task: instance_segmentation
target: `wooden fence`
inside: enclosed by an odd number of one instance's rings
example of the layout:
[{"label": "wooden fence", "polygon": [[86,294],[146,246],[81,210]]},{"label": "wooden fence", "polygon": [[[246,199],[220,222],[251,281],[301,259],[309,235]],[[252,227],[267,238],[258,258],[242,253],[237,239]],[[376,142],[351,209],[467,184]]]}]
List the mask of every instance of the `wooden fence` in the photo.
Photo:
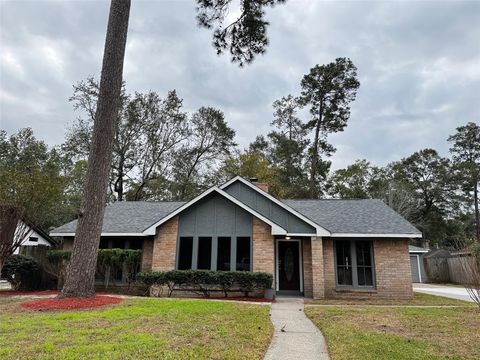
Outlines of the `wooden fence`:
[{"label": "wooden fence", "polygon": [[427,277],[429,282],[440,283],[448,283],[463,284],[471,281],[472,274],[476,274],[480,273],[479,265],[478,264],[473,256],[457,256],[459,257],[439,258],[424,258],[424,264]]}]

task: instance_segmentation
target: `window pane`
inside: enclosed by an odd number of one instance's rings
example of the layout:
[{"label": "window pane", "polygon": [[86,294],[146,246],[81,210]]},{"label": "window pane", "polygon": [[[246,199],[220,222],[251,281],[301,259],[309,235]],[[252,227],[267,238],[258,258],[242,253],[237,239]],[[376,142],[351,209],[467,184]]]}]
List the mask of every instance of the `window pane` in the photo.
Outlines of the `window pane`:
[{"label": "window pane", "polygon": [[371,267],[359,267],[358,270],[358,285],[361,286],[373,286],[373,282],[372,269]]},{"label": "window pane", "polygon": [[218,239],[217,262],[217,270],[228,271],[230,271],[230,256],[231,242],[231,238],[229,237],[219,237]]},{"label": "window pane", "polygon": [[372,245],[371,241],[355,241],[356,252],[357,266],[358,282],[358,286],[373,286],[373,277],[372,254]]},{"label": "window pane", "polygon": [[212,238],[210,237],[199,237],[198,246],[198,250],[197,269],[206,270],[210,270],[211,268],[211,256],[212,242]]},{"label": "window pane", "polygon": [[178,263],[178,269],[180,270],[184,270],[191,269],[192,263],[193,238],[191,237],[181,237],[180,240],[179,248]]},{"label": "window pane", "polygon": [[250,271],[251,247],[250,237],[237,237],[237,248],[236,271]]},{"label": "window pane", "polygon": [[356,241],[356,249],[357,265],[360,266],[371,266],[371,243],[368,241]]},{"label": "window pane", "polygon": [[350,256],[350,242],[346,241],[339,241],[337,242],[336,243],[337,265],[340,266],[346,266],[348,263],[349,267],[351,265]]},{"label": "window pane", "polygon": [[352,263],[350,245],[350,241],[337,241],[335,245],[336,249],[337,274],[337,285],[353,285],[352,267]]}]

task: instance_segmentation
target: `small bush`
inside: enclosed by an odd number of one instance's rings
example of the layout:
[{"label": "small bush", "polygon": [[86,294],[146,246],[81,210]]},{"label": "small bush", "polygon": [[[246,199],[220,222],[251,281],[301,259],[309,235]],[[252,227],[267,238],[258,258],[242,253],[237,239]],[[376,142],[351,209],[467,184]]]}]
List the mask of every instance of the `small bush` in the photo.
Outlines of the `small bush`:
[{"label": "small bush", "polygon": [[270,288],[272,284],[273,278],[271,274],[259,272],[239,272],[219,271],[197,270],[174,270],[162,272],[146,272],[138,274],[137,279],[141,282],[149,286],[155,285],[160,286],[167,286],[169,291],[168,296],[171,296],[174,290],[188,290],[200,293],[205,297],[210,297],[211,292],[221,290],[227,298],[229,292],[236,291],[241,291],[248,297],[251,292],[264,290]]},{"label": "small bush", "polygon": [[36,260],[30,256],[20,255],[12,255],[7,260],[2,270],[2,274],[12,286],[14,290],[35,290],[40,282],[40,266]]}]

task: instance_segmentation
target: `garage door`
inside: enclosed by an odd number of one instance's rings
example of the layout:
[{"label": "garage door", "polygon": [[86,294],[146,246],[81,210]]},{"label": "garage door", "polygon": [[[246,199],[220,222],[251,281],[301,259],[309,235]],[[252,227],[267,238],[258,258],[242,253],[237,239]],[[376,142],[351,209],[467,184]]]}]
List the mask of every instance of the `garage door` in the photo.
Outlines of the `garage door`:
[{"label": "garage door", "polygon": [[421,282],[420,281],[419,271],[418,262],[418,255],[410,255],[411,269],[412,278],[412,282],[417,283]]}]

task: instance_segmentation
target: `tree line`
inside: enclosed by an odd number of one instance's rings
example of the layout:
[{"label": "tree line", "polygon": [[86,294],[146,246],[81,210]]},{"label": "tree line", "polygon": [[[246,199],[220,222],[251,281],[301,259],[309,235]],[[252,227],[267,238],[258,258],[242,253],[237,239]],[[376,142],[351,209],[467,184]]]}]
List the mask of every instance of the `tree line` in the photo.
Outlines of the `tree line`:
[{"label": "tree line", "polygon": [[[331,63],[314,67],[300,80],[301,92],[296,95],[289,94],[273,102],[272,130],[268,134],[257,136],[246,149],[240,150],[235,142],[235,132],[228,124],[222,111],[206,105],[191,113],[185,110],[182,98],[173,89],[163,97],[153,91],[128,94],[124,83],[121,92],[119,110],[116,117],[107,202],[122,201],[148,201],[189,200],[208,187],[223,182],[236,175],[255,177],[269,184],[270,192],[280,198],[379,198],[419,228],[430,243],[444,246],[479,238],[478,191],[480,168],[480,127],[472,122],[460,127],[448,139],[451,157],[442,157],[435,149],[423,149],[385,166],[376,166],[363,158],[344,168],[331,172],[331,159],[336,149],[328,140],[328,135],[342,130],[347,126],[350,115],[350,106],[360,85],[351,59],[339,58]],[[66,132],[64,144],[49,148],[43,141],[36,139],[31,129],[22,129],[9,137],[5,131],[0,131],[0,197],[2,201],[1,212],[16,210],[15,216],[1,213],[1,219],[25,219],[47,230],[79,217],[88,157],[91,150],[93,128],[98,100],[99,84],[93,77],[73,84],[70,101],[79,115]],[[3,220],[2,229],[14,229]]]}]

